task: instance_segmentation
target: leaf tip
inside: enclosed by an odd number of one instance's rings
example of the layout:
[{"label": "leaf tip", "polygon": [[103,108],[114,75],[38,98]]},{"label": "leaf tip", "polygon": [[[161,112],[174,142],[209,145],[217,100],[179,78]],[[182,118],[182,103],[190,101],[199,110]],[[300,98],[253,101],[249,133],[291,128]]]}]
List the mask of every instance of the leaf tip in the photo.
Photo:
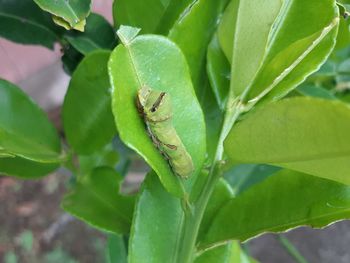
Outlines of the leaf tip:
[{"label": "leaf tip", "polygon": [[119,29],[117,30],[117,34],[119,38],[124,45],[127,45],[132,42],[134,38],[138,35],[141,30],[140,28],[131,27],[129,26],[121,25]]}]

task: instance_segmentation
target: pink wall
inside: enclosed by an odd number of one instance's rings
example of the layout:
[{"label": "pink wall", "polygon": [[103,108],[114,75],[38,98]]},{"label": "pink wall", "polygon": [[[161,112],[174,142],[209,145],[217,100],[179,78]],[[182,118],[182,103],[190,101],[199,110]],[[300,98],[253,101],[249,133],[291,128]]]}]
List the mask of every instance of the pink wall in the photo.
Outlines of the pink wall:
[{"label": "pink wall", "polygon": [[[59,46],[57,45],[54,51],[48,49],[40,46],[34,46],[26,45],[28,46],[13,43],[4,39],[0,38],[0,77],[15,83],[17,83],[35,73],[52,64],[60,58]],[[112,0],[95,0],[93,3],[93,11],[104,15],[112,23]]]}]

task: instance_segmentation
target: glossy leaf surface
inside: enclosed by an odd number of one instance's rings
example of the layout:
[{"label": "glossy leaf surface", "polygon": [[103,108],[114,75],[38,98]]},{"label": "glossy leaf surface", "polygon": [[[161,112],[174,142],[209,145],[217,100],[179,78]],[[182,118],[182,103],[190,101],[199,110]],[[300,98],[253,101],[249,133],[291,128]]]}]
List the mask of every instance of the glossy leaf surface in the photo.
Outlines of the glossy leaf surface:
[{"label": "glossy leaf surface", "polygon": [[27,44],[42,45],[53,50],[54,42],[58,41],[57,30],[49,15],[45,13],[31,0],[12,1],[0,0],[0,36],[1,36],[15,42],[23,44]]},{"label": "glossy leaf surface", "polygon": [[164,35],[168,35],[169,31],[175,23],[175,21],[181,17],[184,13],[186,14],[191,7],[193,0],[148,0],[146,4],[137,0],[120,0],[114,1],[113,10],[113,15],[116,28],[122,25],[126,25],[140,28],[143,34],[155,33]]},{"label": "glossy leaf surface", "polygon": [[213,92],[208,81],[207,80],[202,88],[201,92],[200,103],[202,107],[205,118],[206,129],[207,135],[207,157],[206,162],[210,162],[214,157],[216,149],[220,134],[220,130],[223,120],[223,113],[218,104],[216,100]]},{"label": "glossy leaf surface", "polygon": [[322,87],[316,86],[312,84],[308,84],[307,83],[300,85],[297,89],[298,92],[305,96],[307,96],[325,99],[334,100],[336,99],[336,96],[330,92],[330,91]]},{"label": "glossy leaf surface", "polygon": [[111,141],[116,132],[111,106],[110,85],[109,81],[107,65],[110,55],[110,51],[95,51],[84,58],[74,73],[70,82],[63,106],[63,119],[64,129],[69,143],[79,154],[87,154],[103,148],[107,143]]},{"label": "glossy leaf surface", "polygon": [[216,248],[211,249],[198,256],[194,262],[195,263],[215,263],[213,262],[220,263],[256,263],[258,262],[253,259],[248,257],[243,251],[240,246],[238,242],[228,242],[228,244],[223,245]]},{"label": "glossy leaf surface", "polygon": [[131,38],[137,31],[128,27],[124,28],[118,33],[125,44],[120,45],[113,51],[109,64],[109,72],[113,90],[112,102],[115,119],[120,136],[124,143],[139,153],[157,173],[167,190],[178,196],[183,195],[180,180],[174,175],[167,162],[155,147],[147,134],[144,121],[139,114],[135,103],[137,90],[145,85],[155,90],[165,91],[170,95],[173,111],[173,125],[187,150],[191,156],[195,167],[195,175],[199,172],[204,161],[206,148],[205,124],[202,111],[194,92],[185,58],[179,48],[172,42],[164,37],[148,35]]},{"label": "glossy leaf surface", "polygon": [[323,227],[335,221],[350,218],[350,188],[342,184],[335,182],[291,171],[283,170],[265,180],[265,181],[251,188],[242,194],[228,202],[220,211],[214,220],[212,225],[205,238],[201,243],[201,247],[213,246],[213,244],[233,239],[243,241],[267,232],[277,232],[286,231],[294,227],[307,225],[314,227]]},{"label": "glossy leaf surface", "polygon": [[221,179],[216,185],[209,202],[206,208],[204,216],[202,220],[198,236],[199,236],[198,239],[200,239],[205,235],[209,228],[213,220],[218,212],[226,203],[228,201],[233,197],[233,192],[230,186],[225,180]]},{"label": "glossy leaf surface", "polygon": [[172,0],[148,0],[146,5],[143,1],[136,0],[120,0],[114,1],[113,10],[113,15],[116,26],[125,25],[132,26],[136,27],[141,28],[143,33],[154,33],[160,22],[169,4]]},{"label": "glossy leaf surface", "polygon": [[223,52],[220,46],[218,39],[217,34],[214,34],[213,38],[210,43],[208,47],[207,56],[207,72],[214,95],[218,104],[222,110],[225,109],[226,102],[229,91],[230,81],[230,69],[231,71],[230,65]]},{"label": "glossy leaf surface", "polygon": [[261,164],[241,164],[235,166],[228,171],[224,173],[224,178],[230,185],[234,194],[234,195],[238,195],[247,190],[253,186],[265,180],[270,176],[282,169],[281,168],[273,166]]},{"label": "glossy leaf surface", "polygon": [[74,28],[84,32],[82,25],[90,12],[91,0],[68,1],[66,0],[33,0],[37,5],[44,10],[54,15],[54,19],[55,23],[67,28],[67,29]]},{"label": "glossy leaf surface", "polygon": [[18,87],[4,80],[0,80],[0,146],[4,152],[33,161],[45,163],[58,163],[64,160],[61,152],[60,140],[54,127],[49,121],[45,113]]},{"label": "glossy leaf surface", "polygon": [[95,169],[89,174],[78,178],[78,181],[71,192],[65,196],[62,203],[62,207],[68,212],[92,226],[102,230],[119,234],[125,234],[129,233],[132,218],[134,202],[134,197],[128,196],[124,196],[119,193],[122,177],[112,169],[107,167],[100,167]]},{"label": "glossy leaf surface", "polygon": [[199,0],[197,1],[193,1],[189,7],[184,11],[171,29],[168,36],[181,48],[187,60],[190,70],[192,79],[197,95],[200,95],[203,88],[203,82],[205,70],[205,63],[207,48],[217,25],[217,21],[220,14],[223,10],[228,0]]},{"label": "glossy leaf surface", "polygon": [[350,142],[349,138],[350,124],[350,107],[342,102],[309,98],[294,98],[275,102],[260,108],[248,115],[246,119],[236,125],[231,131],[225,142],[225,151],[232,160],[243,163],[265,163],[279,166],[307,173],[350,185]]},{"label": "glossy leaf surface", "polygon": [[236,96],[243,96],[245,100],[259,100],[269,93],[265,99],[269,101],[283,96],[303,81],[309,75],[318,69],[328,56],[334,46],[339,20],[337,7],[334,0],[319,1],[315,0],[307,1],[295,0],[282,2],[278,0],[257,3],[245,0],[231,2],[225,13],[224,17],[219,29],[219,40],[224,52],[232,65],[231,87]]},{"label": "glossy leaf surface", "polygon": [[175,254],[180,243],[181,225],[183,218],[183,214],[180,201],[181,200],[169,194],[163,187],[155,173],[148,174],[140,192],[135,210],[129,245],[129,263],[137,263],[141,262],[146,263],[163,262],[176,263]]},{"label": "glossy leaf surface", "polygon": [[41,163],[28,160],[23,158],[17,157],[9,157],[7,158],[0,158],[0,174],[4,174],[10,176],[14,176],[18,177],[22,179],[33,179],[41,177],[47,175],[52,172],[58,168],[59,164],[53,164]]},{"label": "glossy leaf surface", "polygon": [[127,250],[125,246],[126,245],[125,243],[122,235],[116,235],[110,234],[108,237],[108,263],[127,263]]}]

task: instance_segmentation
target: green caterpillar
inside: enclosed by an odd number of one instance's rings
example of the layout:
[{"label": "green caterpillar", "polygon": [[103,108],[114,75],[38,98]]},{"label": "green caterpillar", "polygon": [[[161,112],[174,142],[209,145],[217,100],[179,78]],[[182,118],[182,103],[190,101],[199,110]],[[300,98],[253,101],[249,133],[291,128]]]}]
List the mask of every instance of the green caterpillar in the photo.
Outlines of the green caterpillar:
[{"label": "green caterpillar", "polygon": [[154,90],[145,86],[138,90],[136,101],[137,108],[146,125],[147,131],[153,143],[168,162],[174,173],[182,178],[188,178],[194,170],[194,167],[192,159],[186,149],[172,124],[172,107],[170,97],[167,93]]}]

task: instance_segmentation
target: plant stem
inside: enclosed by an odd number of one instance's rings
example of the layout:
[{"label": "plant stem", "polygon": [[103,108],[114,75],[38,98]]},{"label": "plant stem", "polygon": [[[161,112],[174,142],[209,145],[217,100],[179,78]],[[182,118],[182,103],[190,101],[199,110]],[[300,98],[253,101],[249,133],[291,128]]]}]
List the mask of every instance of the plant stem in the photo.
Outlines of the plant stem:
[{"label": "plant stem", "polygon": [[239,100],[230,100],[227,105],[227,109],[224,120],[219,139],[214,159],[206,182],[198,198],[194,203],[192,213],[185,213],[184,223],[182,231],[182,241],[177,262],[186,263],[192,263],[194,254],[195,245],[200,225],[206,208],[211,195],[214,190],[216,184],[222,175],[222,171],[221,167],[222,165],[224,148],[223,147],[224,140],[242,112],[242,105]]},{"label": "plant stem", "polygon": [[282,245],[287,251],[296,261],[296,262],[301,263],[308,263],[308,262],[300,253],[297,249],[286,237],[279,235],[278,239]]}]

